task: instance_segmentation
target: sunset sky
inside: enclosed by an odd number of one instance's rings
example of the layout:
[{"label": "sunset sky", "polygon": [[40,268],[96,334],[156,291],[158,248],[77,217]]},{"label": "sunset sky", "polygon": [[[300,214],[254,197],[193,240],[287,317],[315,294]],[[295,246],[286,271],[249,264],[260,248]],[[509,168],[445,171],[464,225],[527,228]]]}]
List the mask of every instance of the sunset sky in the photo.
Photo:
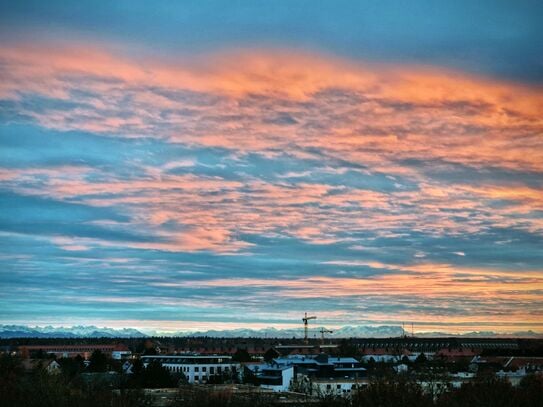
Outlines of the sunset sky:
[{"label": "sunset sky", "polygon": [[442,1],[131,1],[0,1],[0,324],[55,325],[92,325],[164,330],[297,327],[305,311],[318,315],[318,326],[414,324],[416,332],[543,331],[543,3],[539,1],[472,0]]}]

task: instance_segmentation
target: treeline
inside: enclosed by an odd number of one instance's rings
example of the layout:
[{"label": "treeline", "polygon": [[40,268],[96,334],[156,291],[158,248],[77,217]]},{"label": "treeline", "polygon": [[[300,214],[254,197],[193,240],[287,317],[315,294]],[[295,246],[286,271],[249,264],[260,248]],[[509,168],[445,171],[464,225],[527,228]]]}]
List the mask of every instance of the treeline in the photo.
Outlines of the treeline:
[{"label": "treeline", "polygon": [[[210,349],[223,348],[245,348],[254,347],[267,349],[280,343],[284,345],[294,345],[299,343],[299,339],[247,338],[184,337],[154,337],[132,338],[117,338],[106,337],[102,338],[0,338],[0,346],[7,346],[14,347],[26,345],[73,345],[114,344],[123,343],[134,352],[142,352],[151,344],[155,344],[165,348],[206,348]],[[384,347],[392,353],[406,348],[410,348],[415,344],[419,345],[418,349],[426,351],[433,350],[444,346],[453,349],[461,347],[462,341],[458,338],[400,338],[380,339],[348,338],[334,341],[340,345],[336,353],[347,354],[351,356],[358,355],[362,349],[370,349]],[[516,348],[493,348],[484,350],[482,355],[519,356],[543,356],[543,339],[537,338],[500,339],[474,339],[474,343],[487,341],[494,342],[500,342],[507,341],[515,344]],[[317,345],[321,343],[320,339],[310,339],[310,344]]]}]

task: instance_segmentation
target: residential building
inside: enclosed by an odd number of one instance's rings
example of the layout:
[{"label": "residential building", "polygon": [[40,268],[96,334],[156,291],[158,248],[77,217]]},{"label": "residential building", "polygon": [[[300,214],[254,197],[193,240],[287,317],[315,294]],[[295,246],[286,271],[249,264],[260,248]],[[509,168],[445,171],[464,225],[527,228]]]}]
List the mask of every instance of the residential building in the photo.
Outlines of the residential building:
[{"label": "residential building", "polygon": [[157,356],[145,355],[141,359],[145,367],[153,361],[159,362],[164,367],[172,373],[180,373],[184,375],[189,383],[207,383],[211,377],[236,374],[240,367],[239,363],[233,361],[231,356],[218,355],[212,356],[190,355],[161,355]]},{"label": "residential building", "polygon": [[313,378],[309,380],[309,384],[311,387],[309,394],[320,396],[326,396],[330,395],[337,396],[349,397],[359,389],[368,385],[367,379],[336,378]]},{"label": "residential building", "polygon": [[60,364],[56,361],[52,359],[26,359],[22,361],[23,368],[28,371],[36,369],[44,369],[47,373],[52,375],[61,373],[61,368]]},{"label": "residential building", "polygon": [[132,356],[132,352],[129,350],[115,350],[111,352],[111,355],[112,359],[118,360],[127,359],[131,357]]},{"label": "residential building", "polygon": [[291,355],[274,359],[273,363],[279,366],[293,366],[295,369],[294,374],[302,374],[313,377],[337,377],[360,378],[366,376],[366,369],[362,367],[361,363],[353,357],[331,357],[325,354],[317,355]]},{"label": "residential building", "polygon": [[245,365],[245,368],[249,370],[255,377],[261,388],[268,389],[278,392],[288,391],[294,376],[294,365],[280,365],[273,363],[271,364],[251,364]]}]

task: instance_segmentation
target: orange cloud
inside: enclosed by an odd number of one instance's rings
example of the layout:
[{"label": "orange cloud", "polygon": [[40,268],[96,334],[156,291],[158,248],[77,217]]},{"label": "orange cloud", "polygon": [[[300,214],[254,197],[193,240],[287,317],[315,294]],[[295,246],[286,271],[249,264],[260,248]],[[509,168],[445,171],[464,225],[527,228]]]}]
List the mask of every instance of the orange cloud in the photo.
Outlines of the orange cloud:
[{"label": "orange cloud", "polygon": [[[131,136],[141,133],[171,137],[174,141],[254,151],[292,147],[318,148],[358,163],[394,166],[394,158],[440,159],[474,166],[489,165],[514,169],[543,170],[542,128],[543,93],[540,89],[428,67],[358,64],[334,58],[278,50],[225,53],[200,58],[196,61],[138,60],[117,56],[87,43],[64,48],[21,46],[0,48],[0,60],[8,73],[0,89],[2,97],[17,99],[22,94],[32,93],[69,100],[74,90],[84,90],[95,96],[85,99],[86,106],[70,111],[27,112],[45,126],[64,129],[75,128],[98,132],[113,132]],[[196,104],[175,99],[160,90],[197,92],[214,98],[209,104]],[[288,127],[268,116],[279,110],[294,119]],[[160,111],[188,108],[191,115],[172,113],[165,119]],[[121,114],[123,107],[131,109],[132,115]],[[165,124],[167,134],[155,131]],[[131,103],[126,106],[127,94]]]},{"label": "orange cloud", "polygon": [[[157,282],[150,284],[157,287],[179,288],[194,287],[202,289],[235,289],[238,295],[250,301],[254,296],[280,298],[288,300],[331,298],[338,304],[344,299],[353,304],[360,298],[362,304],[367,304],[368,300],[378,302],[385,305],[401,303],[410,307],[398,314],[361,307],[361,316],[350,314],[347,319],[362,319],[387,323],[400,323],[407,320],[422,324],[425,330],[437,329],[442,331],[444,322],[460,332],[469,331],[471,326],[483,326],[503,332],[514,326],[518,327],[519,321],[528,329],[540,330],[542,313],[539,305],[543,288],[543,270],[516,272],[485,268],[457,267],[449,264],[420,263],[409,265],[398,265],[370,262],[358,262],[356,265],[366,265],[372,268],[385,269],[390,272],[367,277],[340,277],[316,276],[296,278],[222,278],[193,281]],[[448,307],[464,309],[463,314],[450,314],[446,311]],[[336,265],[356,264],[347,262],[327,262]],[[335,317],[345,318],[344,314]]]},{"label": "orange cloud", "polygon": [[[431,180],[405,160],[453,163],[475,168],[490,167],[513,171],[543,172],[543,90],[430,67],[362,64],[321,55],[302,54],[284,50],[229,52],[187,60],[138,59],[118,55],[94,44],[77,44],[61,47],[4,44],[0,49],[0,61],[6,76],[0,84],[0,97],[17,102],[32,94],[77,103],[73,109],[48,108],[32,110],[22,105],[17,108],[43,126],[64,130],[76,129],[126,137],[157,137],[185,145],[224,147],[240,155],[253,151],[270,158],[285,150],[298,159],[335,158],[366,169],[366,174],[386,174],[406,177],[417,185],[417,189],[401,189],[386,192],[288,180],[298,174],[284,174],[281,183],[252,179],[237,181],[193,175],[171,175],[167,169],[188,164],[173,161],[138,178],[88,181],[86,170],[38,169],[0,172],[0,180],[18,192],[83,202],[95,206],[123,205],[135,225],[148,228],[161,239],[153,243],[129,243],[133,246],[175,251],[200,250],[231,252],[251,247],[237,237],[244,233],[295,237],[313,243],[331,243],[349,239],[349,234],[370,230],[382,236],[392,236],[400,228],[436,235],[481,232],[486,226],[515,227],[535,233],[543,232],[543,221],[527,214],[541,209],[542,190],[520,184],[513,186],[446,184]],[[160,228],[169,221],[183,226],[182,230],[166,231]],[[508,201],[507,206],[487,211],[491,200]]]}]

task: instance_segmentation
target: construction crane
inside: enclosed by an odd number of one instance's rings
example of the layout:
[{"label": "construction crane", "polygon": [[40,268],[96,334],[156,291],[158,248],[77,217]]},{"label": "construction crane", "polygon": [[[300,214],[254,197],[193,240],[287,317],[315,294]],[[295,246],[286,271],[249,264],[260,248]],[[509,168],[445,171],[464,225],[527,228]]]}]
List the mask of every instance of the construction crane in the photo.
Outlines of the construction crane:
[{"label": "construction crane", "polygon": [[308,316],[307,313],[307,311],[302,319],[302,320],[304,324],[304,341],[307,345],[308,341],[308,321],[313,319],[317,319],[317,317],[315,316]]},{"label": "construction crane", "polygon": [[321,339],[323,344],[324,342],[325,336],[323,336],[327,333],[328,333],[332,334],[333,332],[332,330],[328,330],[323,327],[319,332],[321,333]]}]

